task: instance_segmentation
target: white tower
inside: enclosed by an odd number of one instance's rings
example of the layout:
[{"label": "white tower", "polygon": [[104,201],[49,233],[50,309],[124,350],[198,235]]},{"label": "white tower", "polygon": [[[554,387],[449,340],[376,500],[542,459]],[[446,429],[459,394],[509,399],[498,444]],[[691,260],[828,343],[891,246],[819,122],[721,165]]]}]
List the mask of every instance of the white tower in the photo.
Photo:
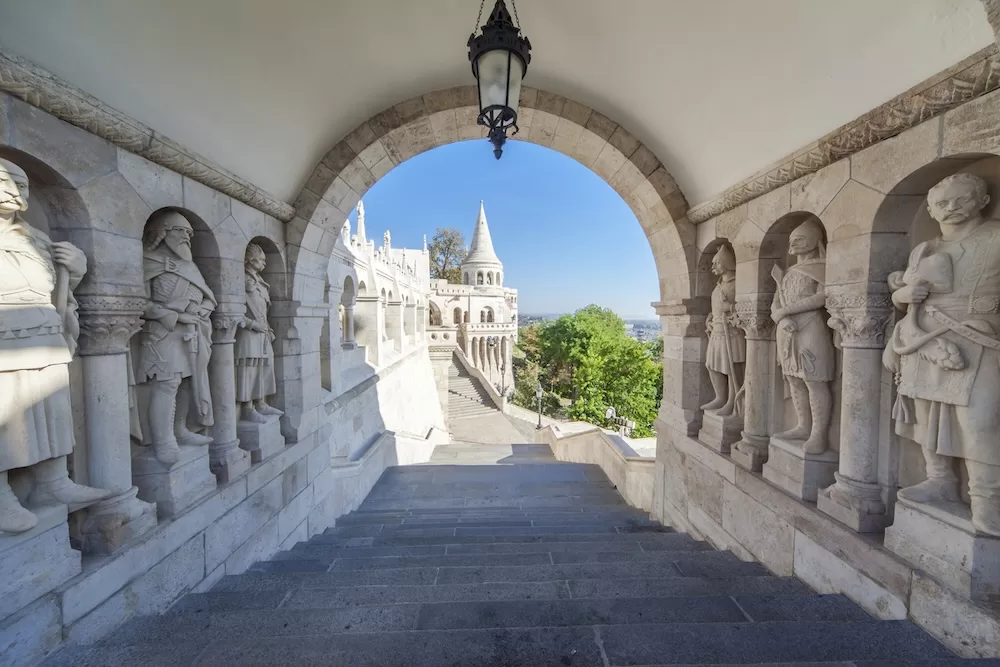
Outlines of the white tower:
[{"label": "white tower", "polygon": [[503,266],[496,254],[493,246],[482,200],[479,213],[469,250],[461,265],[462,279],[463,284],[479,286],[503,286]]}]

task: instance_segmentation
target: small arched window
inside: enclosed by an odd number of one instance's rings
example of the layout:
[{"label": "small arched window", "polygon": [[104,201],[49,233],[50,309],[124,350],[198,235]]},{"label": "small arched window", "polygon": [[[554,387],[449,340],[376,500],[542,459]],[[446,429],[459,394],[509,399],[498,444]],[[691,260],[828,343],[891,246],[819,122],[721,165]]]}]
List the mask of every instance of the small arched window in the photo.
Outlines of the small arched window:
[{"label": "small arched window", "polygon": [[486,316],[486,311],[481,311],[480,316],[480,322],[484,324],[487,320],[486,321],[487,314]]},{"label": "small arched window", "polygon": [[462,322],[462,308],[456,307],[453,312],[453,323],[458,324]]},{"label": "small arched window", "polygon": [[484,283],[484,277],[482,272],[480,271],[481,272],[477,272],[477,285],[483,285]]}]

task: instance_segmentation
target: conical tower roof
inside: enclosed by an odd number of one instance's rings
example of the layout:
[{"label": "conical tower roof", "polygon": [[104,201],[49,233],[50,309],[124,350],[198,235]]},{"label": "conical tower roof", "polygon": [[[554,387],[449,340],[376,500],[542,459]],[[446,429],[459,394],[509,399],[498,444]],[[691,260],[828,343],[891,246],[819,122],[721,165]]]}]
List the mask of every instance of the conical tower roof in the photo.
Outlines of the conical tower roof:
[{"label": "conical tower roof", "polygon": [[480,209],[468,254],[462,264],[491,264],[502,265],[495,252],[492,241],[484,209],[483,201],[481,200]]}]

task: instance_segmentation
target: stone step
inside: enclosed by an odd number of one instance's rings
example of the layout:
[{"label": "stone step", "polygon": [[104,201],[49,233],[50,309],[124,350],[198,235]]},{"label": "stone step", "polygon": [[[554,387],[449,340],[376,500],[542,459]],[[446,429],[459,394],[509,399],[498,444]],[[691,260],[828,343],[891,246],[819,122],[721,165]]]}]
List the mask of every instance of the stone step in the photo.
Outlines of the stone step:
[{"label": "stone step", "polygon": [[290,561],[295,560],[310,561],[331,565],[330,571],[422,567],[480,567],[494,565],[524,565],[590,563],[671,561],[674,556],[699,553],[706,550],[697,548],[652,552],[516,552],[382,556],[375,557],[369,556],[357,557],[341,554],[325,553],[313,546],[309,549],[296,549],[277,553],[270,561]]},{"label": "stone step", "polygon": [[525,583],[517,582],[423,586],[352,586],[241,591],[237,590],[219,591],[189,595],[176,605],[172,611],[185,611],[266,608],[333,608],[348,606],[408,603],[439,603],[461,601],[583,599],[593,599],[722,596],[809,596],[813,593],[797,579],[768,576],[711,579],[678,577],[663,579],[633,579],[608,582],[585,580]]},{"label": "stone step", "polygon": [[662,527],[655,524],[629,524],[618,522],[622,525],[585,523],[564,525],[512,526],[456,525],[452,527],[411,527],[406,524],[400,525],[351,525],[329,528],[324,534],[337,537],[433,537],[500,536],[530,536],[554,534],[591,534],[654,533],[662,531]]},{"label": "stone step", "polygon": [[260,626],[273,627],[273,612],[221,615],[210,627],[177,626],[174,635],[160,639],[146,638],[129,651],[108,642],[94,647],[79,646],[60,653],[57,665],[99,664],[108,667],[141,664],[188,664],[198,655],[198,667],[246,667],[278,665],[376,665],[388,667],[431,667],[460,664],[488,667],[538,667],[544,665],[588,666],[615,665],[811,663],[857,661],[891,661],[894,665],[911,661],[951,660],[955,657],[916,626],[903,621],[871,622],[862,621],[686,623],[451,630],[410,630],[391,632],[358,632],[357,627],[391,626],[400,616],[372,617],[364,614],[365,606],[340,610],[338,617],[315,616],[315,610],[287,610],[281,628],[284,632],[261,642]]},{"label": "stone step", "polygon": [[[670,535],[671,540],[644,544],[640,541],[616,542],[597,541],[577,542],[544,542],[428,545],[421,546],[349,547],[308,542],[296,545],[286,554],[297,554],[300,558],[331,561],[337,558],[368,558],[492,554],[557,553],[621,552],[626,553],[676,551],[707,551],[713,549],[708,543],[695,541],[687,535],[676,533]],[[274,558],[287,559],[278,553]]]},{"label": "stone step", "polygon": [[629,520],[634,521],[652,521],[645,512],[628,509],[589,513],[584,513],[576,508],[566,509],[556,508],[552,510],[530,510],[508,509],[500,511],[486,512],[473,509],[466,511],[453,511],[432,513],[385,512],[354,512],[336,519],[337,526],[374,524],[391,525],[412,525],[448,522],[465,523],[487,521],[583,521],[588,520],[592,522]]},{"label": "stone step", "polygon": [[467,536],[417,537],[374,537],[346,538],[333,535],[319,534],[309,540],[309,544],[321,544],[334,545],[347,548],[361,547],[418,546],[509,543],[596,542],[626,542],[642,544],[644,549],[649,549],[647,543],[655,543],[662,539],[671,539],[678,534],[666,529],[664,533],[552,533],[533,535],[489,535]]}]

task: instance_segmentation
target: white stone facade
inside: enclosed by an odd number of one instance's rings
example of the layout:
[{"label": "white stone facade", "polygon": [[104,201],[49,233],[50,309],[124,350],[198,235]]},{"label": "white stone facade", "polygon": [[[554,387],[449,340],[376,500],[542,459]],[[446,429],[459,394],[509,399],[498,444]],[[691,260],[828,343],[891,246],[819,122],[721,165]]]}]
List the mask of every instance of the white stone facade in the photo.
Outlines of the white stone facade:
[{"label": "white stone facade", "polygon": [[[363,235],[337,234],[323,272],[301,277],[307,287],[297,287],[288,267],[287,225],[267,214],[4,94],[0,96],[0,157],[22,169],[31,186],[23,221],[57,245],[68,240],[86,256],[86,274],[68,284],[79,321],[79,342],[60,395],[68,392],[73,422],[55,420],[48,426],[66,430],[72,481],[101,489],[99,493],[69,495],[50,464],[40,474],[26,467],[5,471],[18,504],[32,511],[34,526],[0,534],[0,569],[4,571],[0,612],[0,663],[13,665],[32,664],[62,641],[82,641],[101,636],[133,615],[161,611],[186,592],[208,589],[217,581],[331,526],[336,518],[359,505],[387,465],[427,460],[434,445],[448,439],[426,340],[429,283],[426,251],[393,249],[388,240],[378,251]],[[196,352],[204,354],[202,407],[210,410],[175,429],[174,417],[142,399],[143,390],[180,402],[146,382],[146,375],[188,377]],[[3,251],[17,254],[21,237],[7,237]],[[173,253],[190,238],[191,262]],[[20,331],[8,307],[2,324]],[[205,323],[206,336],[193,334],[191,321]],[[192,305],[182,318],[174,297]],[[258,369],[239,377],[236,372],[247,363]],[[154,431],[167,440],[154,449]],[[18,294],[5,290],[4,307]],[[241,337],[252,325],[256,338]]]},{"label": "white stone facade", "polygon": [[461,267],[462,285],[455,285],[443,280],[432,280],[430,298],[430,331],[432,346],[457,348],[504,400],[514,393],[512,360],[513,348],[517,341],[518,325],[518,293],[516,289],[504,286],[503,264],[495,253],[483,203],[481,203],[469,249]]}]

